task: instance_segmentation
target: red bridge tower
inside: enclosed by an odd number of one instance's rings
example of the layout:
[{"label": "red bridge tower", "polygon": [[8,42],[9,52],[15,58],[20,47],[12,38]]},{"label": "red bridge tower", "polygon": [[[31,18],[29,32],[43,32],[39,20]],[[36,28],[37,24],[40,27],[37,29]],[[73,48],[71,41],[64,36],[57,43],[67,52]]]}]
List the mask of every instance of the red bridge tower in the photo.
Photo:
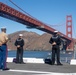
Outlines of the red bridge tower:
[{"label": "red bridge tower", "polygon": [[70,15],[71,16],[67,16],[66,19],[66,35],[71,38],[72,38],[72,16]]},{"label": "red bridge tower", "polygon": [[[66,35],[72,39],[72,16],[70,15],[66,17]],[[67,50],[71,49],[74,50],[74,44],[73,39],[68,45],[67,43],[68,47],[67,45]]]}]

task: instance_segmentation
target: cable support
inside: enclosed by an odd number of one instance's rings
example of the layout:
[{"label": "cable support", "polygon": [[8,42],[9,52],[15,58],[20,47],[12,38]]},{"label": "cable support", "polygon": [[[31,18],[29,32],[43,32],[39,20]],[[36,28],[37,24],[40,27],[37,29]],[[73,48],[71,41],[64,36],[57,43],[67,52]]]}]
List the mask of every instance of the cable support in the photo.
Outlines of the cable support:
[{"label": "cable support", "polygon": [[65,23],[61,24],[57,24],[53,25],[47,24],[49,26],[55,27],[58,26],[56,27],[63,26],[65,25]]},{"label": "cable support", "polygon": [[21,8],[11,0],[8,0],[19,9],[29,16],[30,17],[44,24],[46,23],[44,23],[32,16]]},{"label": "cable support", "polygon": [[54,27],[58,26],[56,27],[64,25],[64,23],[62,24],[52,25],[44,23],[40,21],[34,17],[32,16],[21,8],[11,0],[8,0],[19,9],[32,18],[40,22],[49,26],[56,26]]}]

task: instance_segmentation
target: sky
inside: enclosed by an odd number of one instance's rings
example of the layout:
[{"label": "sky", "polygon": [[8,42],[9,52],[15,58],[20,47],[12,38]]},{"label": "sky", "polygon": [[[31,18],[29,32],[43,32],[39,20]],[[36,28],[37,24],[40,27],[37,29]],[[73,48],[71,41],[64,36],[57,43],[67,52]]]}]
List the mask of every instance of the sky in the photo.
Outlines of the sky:
[{"label": "sky", "polygon": [[[47,24],[51,27],[61,32],[66,35],[66,16],[68,15],[72,15],[72,25],[73,29],[71,30],[73,30],[72,35],[73,33],[73,38],[76,38],[76,0],[12,0],[12,1],[25,11],[35,18],[46,24]],[[29,31],[35,32],[41,35],[45,32],[35,29],[30,29],[26,28],[26,26],[17,22],[1,17],[0,18],[0,27],[6,27],[7,29],[7,34],[9,34],[13,33],[17,31],[25,30],[31,32]],[[0,0],[0,2],[2,2],[15,9],[23,13],[25,12],[23,12],[14,5],[8,0]]]}]

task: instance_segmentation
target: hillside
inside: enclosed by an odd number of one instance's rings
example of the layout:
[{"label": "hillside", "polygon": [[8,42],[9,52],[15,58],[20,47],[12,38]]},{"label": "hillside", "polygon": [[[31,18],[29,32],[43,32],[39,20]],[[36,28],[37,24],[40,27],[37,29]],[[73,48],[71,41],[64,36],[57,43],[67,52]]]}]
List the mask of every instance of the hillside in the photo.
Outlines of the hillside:
[{"label": "hillside", "polygon": [[16,50],[16,47],[14,45],[15,40],[18,38],[18,34],[22,33],[24,35],[23,38],[25,42],[24,49],[25,50],[51,50],[51,45],[49,44],[49,40],[51,36],[50,34],[46,33],[45,33],[42,35],[40,35],[34,32],[20,31],[13,33],[8,35],[8,36],[10,39],[8,42],[8,49],[12,50]]}]

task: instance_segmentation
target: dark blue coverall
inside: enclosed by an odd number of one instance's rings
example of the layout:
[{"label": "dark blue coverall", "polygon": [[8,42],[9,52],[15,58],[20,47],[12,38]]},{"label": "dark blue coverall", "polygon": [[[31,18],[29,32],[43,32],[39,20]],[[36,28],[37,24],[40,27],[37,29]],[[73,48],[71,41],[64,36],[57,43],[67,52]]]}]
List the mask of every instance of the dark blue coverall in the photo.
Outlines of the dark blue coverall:
[{"label": "dark blue coverall", "polygon": [[20,45],[19,49],[18,47],[17,50],[16,59],[16,63],[23,63],[23,52],[24,40],[22,38],[18,38],[15,42],[15,46]]},{"label": "dark blue coverall", "polygon": [[55,63],[55,54],[57,58],[57,65],[61,65],[60,60],[60,47],[59,46],[61,45],[61,41],[60,36],[59,36],[55,34],[50,38],[50,41],[48,41],[52,44],[54,41],[56,44],[57,45],[53,45],[52,48],[52,65],[56,64]]}]

